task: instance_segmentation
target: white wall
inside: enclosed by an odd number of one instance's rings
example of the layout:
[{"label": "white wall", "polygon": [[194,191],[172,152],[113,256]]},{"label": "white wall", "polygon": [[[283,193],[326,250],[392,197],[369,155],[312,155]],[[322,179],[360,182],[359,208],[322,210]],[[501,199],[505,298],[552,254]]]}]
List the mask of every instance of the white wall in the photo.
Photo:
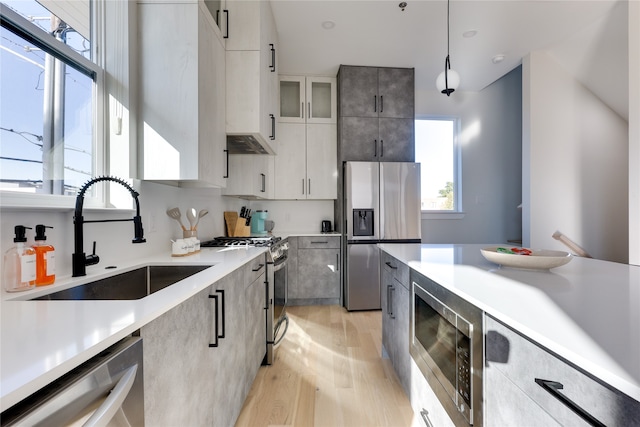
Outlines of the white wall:
[{"label": "white wall", "polygon": [[527,56],[523,62],[523,179],[524,245],[538,248],[567,249],[551,237],[557,229],[580,245],[595,258],[624,262],[628,260],[628,123],[609,108],[578,82],[545,52],[537,51]]},{"label": "white wall", "polygon": [[[133,222],[100,223],[84,224],[84,245],[85,253],[90,253],[93,240],[97,241],[97,254],[102,258],[98,265],[86,267],[90,269],[99,269],[141,256],[170,251],[170,239],[180,237],[182,232],[177,222],[166,215],[166,209],[178,206],[182,210],[184,224],[188,226],[186,218],[186,208],[209,209],[209,214],[198,223],[199,238],[204,239],[224,234],[223,211],[228,210],[239,210],[240,206],[248,202],[238,199],[220,196],[220,189],[187,189],[146,182],[141,182],[139,188],[141,212],[147,242],[142,244],[132,244],[133,230]],[[18,209],[2,207],[0,218],[0,247],[3,253],[13,245],[13,226],[18,225],[33,227],[41,223],[55,228],[47,231],[47,243],[54,245],[56,249],[56,267],[58,276],[71,275],[71,255],[73,251],[73,210]],[[102,212],[88,209],[84,213],[85,220],[133,218],[134,213],[130,211]],[[28,230],[29,243],[33,243],[34,230]]]},{"label": "white wall", "polygon": [[628,26],[629,38],[629,263],[640,266],[640,2],[631,0],[628,4],[629,10],[629,22]]},{"label": "white wall", "polygon": [[461,117],[462,169],[462,207],[465,214],[462,219],[422,219],[422,239],[424,243],[498,243],[521,238],[521,212],[517,207],[521,202],[521,144],[522,128],[521,69],[519,67],[480,92],[456,92],[447,97],[435,91],[416,93],[416,116],[436,115]]}]

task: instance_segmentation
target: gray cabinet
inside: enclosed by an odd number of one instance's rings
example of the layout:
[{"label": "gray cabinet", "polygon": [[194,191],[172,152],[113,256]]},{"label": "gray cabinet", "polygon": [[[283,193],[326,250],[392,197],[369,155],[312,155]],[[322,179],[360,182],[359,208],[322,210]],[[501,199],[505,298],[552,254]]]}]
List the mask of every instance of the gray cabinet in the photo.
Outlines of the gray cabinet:
[{"label": "gray cabinet", "polygon": [[200,372],[201,377],[209,378],[213,383],[213,390],[211,406],[213,425],[220,426],[232,425],[239,414],[246,396],[245,385],[248,379],[245,364],[236,356],[246,349],[244,321],[245,315],[245,301],[244,290],[241,285],[246,279],[242,269],[237,269],[213,285],[211,294],[218,297],[212,300],[214,316],[218,316],[218,332],[217,347],[210,348],[210,365],[208,369],[209,375]]},{"label": "gray cabinet", "polygon": [[[570,365],[545,349],[489,316],[485,316],[486,361],[485,366],[485,425],[517,425],[540,426],[560,425],[573,426],[590,425],[576,412],[575,407],[602,423],[611,426],[635,425],[640,418],[640,403],[620,392],[611,388],[582,371]],[[559,395],[571,400],[575,406],[573,409],[558,399]],[[548,383],[552,392],[544,388],[542,380],[555,382]]]},{"label": "gray cabinet", "polygon": [[[296,271],[295,275],[289,274],[289,284],[288,303],[292,305],[338,304],[340,299],[340,236],[300,237],[296,238],[297,247],[295,262],[288,265],[290,273],[294,264]],[[291,255],[293,245],[289,251]]]},{"label": "gray cabinet", "polygon": [[[265,271],[266,260],[261,256],[245,266],[245,280],[244,299],[245,303],[244,312],[245,334],[244,372],[247,374],[244,383],[244,395],[245,397],[248,393],[266,353],[266,294]],[[233,425],[237,416],[229,423],[223,425]],[[242,359],[237,356],[243,353],[236,353],[236,359]],[[238,415],[240,410],[238,407]]]},{"label": "gray cabinet", "polygon": [[338,76],[339,134],[338,152],[339,161],[414,161],[414,118],[415,114],[414,69],[398,68],[385,68],[350,66],[341,66]]},{"label": "gray cabinet", "polygon": [[229,426],[235,423],[266,352],[266,332],[264,267],[266,259],[261,255],[176,307],[141,328],[140,333],[144,341],[144,352],[145,420],[148,425],[160,425]]},{"label": "gray cabinet", "polygon": [[211,366],[213,348],[208,347],[213,333],[213,311],[209,297],[211,290],[206,289],[141,328],[140,333],[144,343],[143,361],[144,371],[144,399],[145,421],[146,425],[213,425],[214,418],[211,409],[213,403],[215,374]]},{"label": "gray cabinet", "polygon": [[411,388],[411,358],[409,352],[409,337],[411,301],[409,289],[409,267],[382,251],[381,258],[381,275],[382,279],[381,294],[382,320],[382,344],[406,393],[409,395]]}]

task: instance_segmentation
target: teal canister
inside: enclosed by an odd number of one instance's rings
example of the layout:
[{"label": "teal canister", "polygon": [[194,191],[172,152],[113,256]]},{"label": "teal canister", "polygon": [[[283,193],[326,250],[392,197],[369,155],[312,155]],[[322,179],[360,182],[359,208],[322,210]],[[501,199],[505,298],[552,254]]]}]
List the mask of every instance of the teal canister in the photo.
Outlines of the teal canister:
[{"label": "teal canister", "polygon": [[265,221],[268,217],[268,211],[257,210],[252,214],[251,219],[251,235],[266,235],[267,233],[265,226]]}]

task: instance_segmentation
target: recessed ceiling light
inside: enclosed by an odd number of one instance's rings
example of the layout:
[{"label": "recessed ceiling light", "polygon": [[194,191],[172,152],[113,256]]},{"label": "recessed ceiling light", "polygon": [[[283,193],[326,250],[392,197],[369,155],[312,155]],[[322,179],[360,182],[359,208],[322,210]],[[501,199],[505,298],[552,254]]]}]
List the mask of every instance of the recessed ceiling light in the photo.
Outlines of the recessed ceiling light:
[{"label": "recessed ceiling light", "polygon": [[463,37],[468,38],[474,37],[477,33],[479,31],[475,30],[468,30],[463,33]]},{"label": "recessed ceiling light", "polygon": [[334,28],[335,26],[335,22],[331,21],[323,21],[321,25],[323,29],[329,30]]},{"label": "recessed ceiling light", "polygon": [[501,63],[505,58],[505,55],[501,54],[497,54],[492,58],[492,62],[495,64]]}]

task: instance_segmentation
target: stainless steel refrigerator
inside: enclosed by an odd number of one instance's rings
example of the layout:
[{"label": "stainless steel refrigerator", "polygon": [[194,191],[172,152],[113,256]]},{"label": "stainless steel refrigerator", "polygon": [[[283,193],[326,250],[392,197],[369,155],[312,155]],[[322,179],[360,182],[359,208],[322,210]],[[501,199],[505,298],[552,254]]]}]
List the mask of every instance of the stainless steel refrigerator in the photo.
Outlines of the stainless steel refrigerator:
[{"label": "stainless steel refrigerator", "polygon": [[343,269],[345,289],[344,296],[345,305],[348,310],[381,309],[379,254],[377,243],[419,243],[421,239],[420,164],[400,162],[345,162],[344,167],[344,212],[346,249],[345,264]]}]

